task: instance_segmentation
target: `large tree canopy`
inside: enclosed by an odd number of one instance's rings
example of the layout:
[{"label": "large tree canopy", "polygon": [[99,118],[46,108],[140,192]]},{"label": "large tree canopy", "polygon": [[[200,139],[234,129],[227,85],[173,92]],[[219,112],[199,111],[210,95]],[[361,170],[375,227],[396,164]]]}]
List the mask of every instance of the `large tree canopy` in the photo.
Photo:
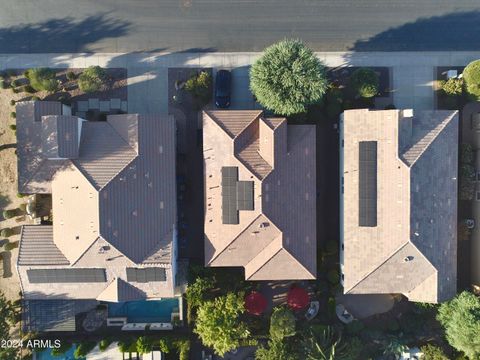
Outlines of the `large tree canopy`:
[{"label": "large tree canopy", "polygon": [[280,115],[291,115],[306,112],[309,105],[319,102],[327,89],[327,79],[324,65],[308,47],[298,40],[283,40],[265,49],[263,55],[252,65],[250,73],[250,88],[260,104]]},{"label": "large tree canopy", "polygon": [[227,352],[240,346],[240,340],[248,338],[249,332],[246,324],[241,321],[239,317],[244,311],[244,295],[241,291],[239,294],[229,293],[224,296],[218,297],[212,301],[207,301],[200,304],[197,311],[197,317],[194,332],[198,334],[203,344],[213,348],[218,355],[222,356]]},{"label": "large tree canopy", "polygon": [[467,92],[474,97],[480,98],[480,60],[476,60],[468,64],[465,68],[463,72],[463,77],[465,84]]},{"label": "large tree canopy", "polygon": [[268,347],[261,346],[260,345],[255,354],[255,360],[297,360],[298,358],[297,354],[284,342],[279,340],[270,340],[268,343]]},{"label": "large tree canopy", "polygon": [[465,291],[450,301],[441,305],[438,312],[437,318],[445,329],[446,337],[451,346],[458,350],[463,352],[471,359],[476,359],[480,357],[480,299],[475,295],[469,292]]}]

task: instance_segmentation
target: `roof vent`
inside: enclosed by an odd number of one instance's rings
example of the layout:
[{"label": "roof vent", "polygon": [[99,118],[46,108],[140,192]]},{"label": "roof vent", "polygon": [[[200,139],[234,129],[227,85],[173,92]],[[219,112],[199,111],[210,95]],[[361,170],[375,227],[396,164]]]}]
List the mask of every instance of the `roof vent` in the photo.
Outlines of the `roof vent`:
[{"label": "roof vent", "polygon": [[263,222],[259,224],[259,228],[265,228],[269,226],[270,224],[267,222]]},{"label": "roof vent", "polygon": [[413,261],[414,257],[412,256],[408,256],[404,258],[404,262],[408,262]]}]

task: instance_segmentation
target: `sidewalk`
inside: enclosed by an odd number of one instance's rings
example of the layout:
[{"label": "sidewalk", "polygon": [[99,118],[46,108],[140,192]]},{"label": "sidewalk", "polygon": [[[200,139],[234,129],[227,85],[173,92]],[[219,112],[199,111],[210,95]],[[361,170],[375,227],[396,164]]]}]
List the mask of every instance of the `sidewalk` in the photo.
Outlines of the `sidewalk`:
[{"label": "sidewalk", "polygon": [[[129,75],[128,85],[129,112],[168,113],[167,72],[168,67],[206,67],[234,69],[234,74],[238,73],[233,104],[233,108],[247,108],[253,105],[248,89],[248,67],[261,53],[100,53],[96,54],[24,54],[0,55],[0,69],[40,67],[75,67],[80,68],[96,65],[107,67],[126,67]],[[317,52],[317,56],[329,67],[345,65],[356,66],[388,66],[392,68],[393,78],[394,103],[399,108],[413,108],[417,110],[433,109],[433,91],[431,86],[434,79],[434,66],[462,66],[473,60],[480,58],[480,51],[475,52],[343,52]]]}]

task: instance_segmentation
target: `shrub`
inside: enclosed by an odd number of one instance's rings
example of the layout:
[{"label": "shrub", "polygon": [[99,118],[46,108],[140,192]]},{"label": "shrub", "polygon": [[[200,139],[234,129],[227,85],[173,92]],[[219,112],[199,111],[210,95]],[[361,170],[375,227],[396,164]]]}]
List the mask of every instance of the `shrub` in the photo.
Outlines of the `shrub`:
[{"label": "shrub", "polygon": [[136,342],[136,347],[137,351],[141,354],[146,354],[152,351],[153,347],[153,342],[151,338],[144,336],[142,336],[138,338]]},{"label": "shrub", "polygon": [[292,115],[306,112],[309,106],[320,102],[327,90],[327,79],[324,65],[312,51],[300,41],[286,39],[270,46],[265,49],[263,54],[252,66],[250,72],[250,88],[257,101],[266,108],[282,115]]},{"label": "shrub", "polygon": [[340,278],[338,270],[334,269],[332,269],[327,272],[327,279],[330,283],[334,285],[338,283]]},{"label": "shrub", "polygon": [[24,85],[22,88],[23,91],[27,93],[32,94],[36,92],[36,90],[30,85]]},{"label": "shrub", "polygon": [[170,337],[165,337],[161,339],[160,338],[158,346],[159,344],[159,347],[160,351],[164,353],[170,353],[170,351],[172,347],[172,341]]},{"label": "shrub", "polygon": [[13,235],[13,230],[10,228],[5,228],[0,231],[0,236],[3,238],[7,238]]},{"label": "shrub", "polygon": [[187,360],[189,359],[190,345],[190,340],[186,339],[180,339],[182,340],[177,340],[174,342],[174,346],[175,346],[178,352],[179,357],[177,358],[180,360]]},{"label": "shrub", "polygon": [[17,198],[24,198],[26,195],[19,193],[17,193],[16,197],[17,195]]},{"label": "shrub", "polygon": [[355,335],[360,333],[364,328],[365,327],[363,323],[359,320],[354,320],[346,325],[346,331],[348,334]]},{"label": "shrub", "polygon": [[23,72],[23,76],[28,79],[29,79],[29,70],[28,69]]},{"label": "shrub", "polygon": [[18,241],[14,241],[16,242],[9,242],[5,245],[5,249],[6,251],[10,251],[18,247]]},{"label": "shrub", "polygon": [[4,219],[8,219],[13,218],[16,214],[15,210],[9,209],[11,210],[4,210],[2,215]]},{"label": "shrub", "polygon": [[66,74],[66,76],[67,80],[72,81],[76,79],[77,77],[77,75],[72,71],[68,71]]},{"label": "shrub", "polygon": [[95,348],[96,344],[96,342],[92,341],[86,341],[81,343],[80,343],[76,348],[74,352],[74,358],[77,359],[81,358],[86,357],[87,354]]},{"label": "shrub", "polygon": [[462,95],[464,86],[464,82],[462,78],[450,78],[442,85],[442,89],[445,93],[446,94],[452,96],[458,96]]},{"label": "shrub", "polygon": [[460,158],[460,162],[464,164],[472,164],[474,160],[474,152],[473,148],[470,144],[466,143],[462,143],[461,146],[460,151],[461,153]]},{"label": "shrub", "polygon": [[33,96],[29,99],[32,101],[38,101],[41,99],[37,96]]},{"label": "shrub", "polygon": [[37,91],[41,91],[45,90],[46,91],[53,92],[57,90],[58,86],[58,81],[56,80],[56,76],[55,71],[47,68],[35,68],[29,70],[29,74],[30,86]]},{"label": "shrub", "polygon": [[371,69],[367,68],[359,68],[352,73],[350,79],[350,84],[357,95],[364,98],[370,98],[376,96],[378,92],[379,88],[379,79],[378,74]]},{"label": "shrub", "polygon": [[475,181],[475,169],[472,165],[468,164],[462,164],[460,167],[460,177],[463,179],[470,181]]},{"label": "shrub", "polygon": [[296,320],[294,315],[288,308],[284,307],[276,307],[271,315],[270,324],[270,335],[272,339],[280,341],[287,337],[294,336],[296,333]]},{"label": "shrub", "polygon": [[78,85],[80,90],[86,93],[90,93],[95,92],[100,90],[104,84],[106,79],[106,73],[104,69],[99,66],[91,66],[85,70],[81,73],[78,79]]},{"label": "shrub", "polygon": [[11,81],[11,87],[18,87],[20,84],[19,80],[15,79]]},{"label": "shrub", "polygon": [[104,351],[109,347],[112,342],[112,339],[110,338],[104,338],[106,339],[102,339],[99,343],[99,350],[103,352]]},{"label": "shrub", "polygon": [[193,76],[186,81],[185,85],[185,89],[189,92],[195,97],[200,100],[202,107],[210,102],[212,95],[212,78],[209,72],[203,71],[198,74]]},{"label": "shrub", "polygon": [[16,118],[16,112],[11,112],[10,115],[11,118]]},{"label": "shrub", "polygon": [[60,356],[64,354],[70,349],[72,345],[70,342],[66,341],[61,341],[60,347],[58,348],[53,348],[51,351],[51,355],[54,356]]},{"label": "shrub", "polygon": [[19,205],[19,209],[23,212],[25,213],[26,211],[27,204],[23,203]]},{"label": "shrub", "polygon": [[449,358],[448,358],[440,347],[430,344],[426,344],[428,345],[425,345],[420,348],[421,352],[423,352],[423,360],[449,360]]},{"label": "shrub", "polygon": [[463,72],[463,77],[467,93],[471,95],[476,98],[480,98],[480,60],[476,60],[468,64],[465,68]]},{"label": "shrub", "polygon": [[125,353],[129,352],[133,352],[137,351],[136,346],[136,342],[132,339],[125,339],[127,340],[122,340],[118,342],[118,347],[120,352]]},{"label": "shrub", "polygon": [[13,106],[17,103],[16,102],[13,98],[11,101],[10,99],[10,105]]},{"label": "shrub", "polygon": [[9,128],[14,131],[16,131],[16,125],[15,124],[11,124],[10,126],[9,124]]},{"label": "shrub", "polygon": [[475,359],[480,358],[480,342],[476,341],[472,341],[472,339],[477,339],[480,332],[480,299],[475,295],[469,292],[464,291],[448,302],[442,304],[439,308],[437,316],[437,320],[441,323],[445,330],[445,336],[450,345],[457,350],[466,354],[468,358]]}]

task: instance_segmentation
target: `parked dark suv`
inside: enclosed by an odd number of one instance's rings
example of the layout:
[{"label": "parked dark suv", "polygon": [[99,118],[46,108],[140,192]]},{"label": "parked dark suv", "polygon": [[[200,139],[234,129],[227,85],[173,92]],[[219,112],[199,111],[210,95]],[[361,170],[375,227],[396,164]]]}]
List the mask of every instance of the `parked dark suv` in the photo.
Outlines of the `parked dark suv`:
[{"label": "parked dark suv", "polygon": [[215,103],[216,107],[221,108],[227,108],[230,106],[231,90],[231,72],[226,70],[219,70],[216,75],[215,88]]}]

